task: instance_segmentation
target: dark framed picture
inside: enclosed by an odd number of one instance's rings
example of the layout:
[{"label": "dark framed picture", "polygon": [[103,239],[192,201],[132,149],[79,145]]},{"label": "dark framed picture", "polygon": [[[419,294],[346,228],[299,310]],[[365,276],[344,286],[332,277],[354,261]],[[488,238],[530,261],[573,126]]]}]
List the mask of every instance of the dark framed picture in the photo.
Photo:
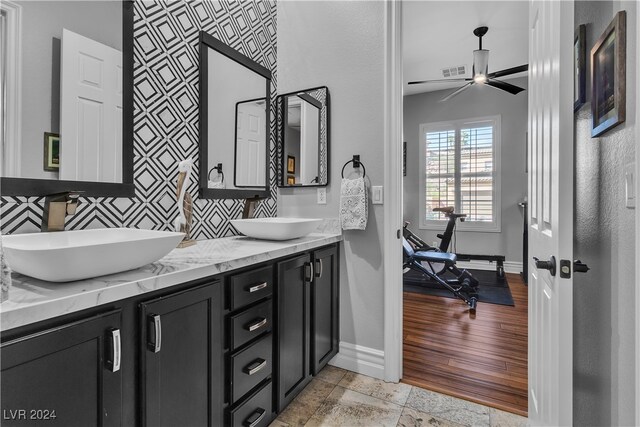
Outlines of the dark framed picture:
[{"label": "dark framed picture", "polygon": [[586,101],[586,26],[582,24],[575,30],[574,41],[574,112],[578,110]]},{"label": "dark framed picture", "polygon": [[295,176],[287,176],[287,185],[295,185]]},{"label": "dark framed picture", "polygon": [[44,170],[49,171],[58,171],[60,163],[60,138],[59,134],[44,132],[44,160],[43,164]]},{"label": "dark framed picture", "polygon": [[613,20],[597,41],[591,51],[592,94],[591,98],[592,120],[592,137],[597,137],[625,121],[626,109],[626,12],[622,11],[617,13]]},{"label": "dark framed picture", "polygon": [[295,173],[295,157],[293,156],[287,156],[287,173],[288,173],[292,174]]},{"label": "dark framed picture", "polygon": [[405,140],[403,143],[403,176],[407,176],[407,170],[406,166],[407,160],[407,144]]}]

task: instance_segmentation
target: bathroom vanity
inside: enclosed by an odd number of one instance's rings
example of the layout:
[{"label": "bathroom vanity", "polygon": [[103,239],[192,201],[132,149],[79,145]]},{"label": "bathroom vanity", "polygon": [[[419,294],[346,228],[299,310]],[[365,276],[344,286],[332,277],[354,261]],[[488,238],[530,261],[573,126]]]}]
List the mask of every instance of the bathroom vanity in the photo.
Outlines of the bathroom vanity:
[{"label": "bathroom vanity", "polygon": [[312,234],[301,238],[280,242],[234,237],[201,241],[196,246],[175,250],[159,261],[133,271],[76,282],[55,284],[16,275],[8,299],[0,307],[3,425],[26,425],[47,419],[47,425],[150,425],[220,425],[267,426],[338,351],[339,253],[340,234]]}]

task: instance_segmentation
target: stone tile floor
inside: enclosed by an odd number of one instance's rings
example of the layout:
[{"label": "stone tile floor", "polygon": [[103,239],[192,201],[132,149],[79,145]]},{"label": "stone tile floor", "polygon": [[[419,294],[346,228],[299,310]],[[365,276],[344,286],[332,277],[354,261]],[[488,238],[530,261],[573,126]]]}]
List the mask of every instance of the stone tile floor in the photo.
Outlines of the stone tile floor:
[{"label": "stone tile floor", "polygon": [[406,384],[387,383],[383,381],[327,365],[292,402],[271,425],[271,427],[315,426],[389,426],[408,427],[431,426],[457,427],[465,426],[516,427],[527,426],[527,419],[517,415]]}]

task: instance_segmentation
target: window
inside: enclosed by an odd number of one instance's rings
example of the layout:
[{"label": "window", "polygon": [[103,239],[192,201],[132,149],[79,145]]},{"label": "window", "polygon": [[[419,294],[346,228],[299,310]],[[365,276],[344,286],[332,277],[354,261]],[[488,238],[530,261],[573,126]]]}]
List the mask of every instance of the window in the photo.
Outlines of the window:
[{"label": "window", "polygon": [[424,180],[421,180],[421,228],[443,230],[446,219],[443,214],[431,210],[436,207],[454,206],[456,212],[468,214],[466,220],[458,224],[459,230],[500,232],[500,185],[499,164],[500,142],[500,116],[426,124],[420,125],[421,145],[421,169],[424,173]]}]

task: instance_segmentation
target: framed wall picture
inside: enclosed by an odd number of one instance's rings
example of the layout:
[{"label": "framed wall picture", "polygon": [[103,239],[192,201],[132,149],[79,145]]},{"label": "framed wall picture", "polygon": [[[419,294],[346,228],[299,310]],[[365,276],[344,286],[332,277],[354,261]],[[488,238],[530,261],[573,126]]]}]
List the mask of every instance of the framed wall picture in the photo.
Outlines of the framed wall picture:
[{"label": "framed wall picture", "polygon": [[287,155],[287,173],[292,174],[296,173],[295,172],[295,166],[296,160],[294,156]]},{"label": "framed wall picture", "polygon": [[626,11],[620,11],[597,41],[591,51],[592,94],[591,98],[592,120],[592,137],[597,137],[625,121],[626,109]]},{"label": "framed wall picture", "polygon": [[295,180],[295,176],[287,176],[287,185],[294,185],[296,184]]},{"label": "framed wall picture", "polygon": [[43,166],[44,170],[49,171],[59,171],[60,161],[60,138],[59,134],[44,132],[44,159]]},{"label": "framed wall picture", "polygon": [[575,30],[574,41],[574,112],[580,109],[581,106],[585,103],[586,97],[586,26],[582,24]]}]

